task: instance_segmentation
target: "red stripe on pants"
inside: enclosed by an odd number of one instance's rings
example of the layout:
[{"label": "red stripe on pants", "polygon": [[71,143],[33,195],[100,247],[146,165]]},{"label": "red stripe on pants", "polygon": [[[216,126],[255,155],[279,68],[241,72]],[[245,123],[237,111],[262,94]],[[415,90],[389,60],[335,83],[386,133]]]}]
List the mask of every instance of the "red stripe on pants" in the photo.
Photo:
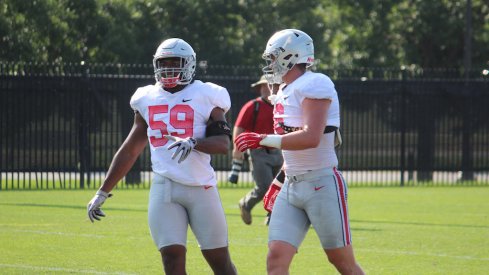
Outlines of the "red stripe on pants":
[{"label": "red stripe on pants", "polygon": [[346,244],[346,245],[350,245],[351,243],[351,238],[349,224],[348,216],[347,203],[345,196],[345,184],[342,178],[336,168],[333,168],[334,174],[337,180],[337,182],[340,194],[340,206],[342,210],[343,216],[343,226],[345,234]]}]

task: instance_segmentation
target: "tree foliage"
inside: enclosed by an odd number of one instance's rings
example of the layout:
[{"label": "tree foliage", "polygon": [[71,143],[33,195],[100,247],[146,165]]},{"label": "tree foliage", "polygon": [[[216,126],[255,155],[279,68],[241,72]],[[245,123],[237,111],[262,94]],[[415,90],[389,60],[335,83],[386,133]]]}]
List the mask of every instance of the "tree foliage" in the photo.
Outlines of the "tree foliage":
[{"label": "tree foliage", "polygon": [[[256,65],[262,62],[260,57],[268,38],[277,30],[287,28],[298,28],[310,34],[315,41],[316,55],[320,67],[398,67],[402,65],[411,65],[421,67],[442,67],[459,68],[463,66],[466,7],[466,1],[458,0],[425,1],[419,0],[294,0],[203,0],[199,1],[189,0],[174,1],[164,0],[37,0],[29,1],[3,0],[0,4],[0,60],[34,62],[77,62],[82,61],[108,63],[150,63],[154,51],[163,38],[178,37],[185,39],[194,47],[200,60],[207,60],[212,64],[237,65]],[[482,0],[473,0],[471,9],[473,34],[472,63],[477,68],[489,65],[489,2]]]}]

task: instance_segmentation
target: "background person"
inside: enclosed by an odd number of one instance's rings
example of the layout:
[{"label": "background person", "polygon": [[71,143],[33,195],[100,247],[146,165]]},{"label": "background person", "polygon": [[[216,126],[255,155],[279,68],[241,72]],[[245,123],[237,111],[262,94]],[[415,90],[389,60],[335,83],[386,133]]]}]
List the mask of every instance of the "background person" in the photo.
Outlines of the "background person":
[{"label": "background person", "polygon": [[[272,181],[281,168],[283,163],[283,159],[281,151],[275,148],[258,148],[249,150],[251,161],[252,176],[256,186],[244,196],[239,202],[239,206],[243,222],[248,225],[252,223],[252,218],[251,211],[257,203],[261,202]],[[273,93],[277,92],[279,85],[275,84],[269,86],[267,81],[263,75],[259,80],[251,85],[254,91],[258,91],[260,96],[245,103],[239,113],[233,129],[233,136],[235,137],[244,132],[254,132],[262,134],[273,134],[273,106],[268,98]],[[238,174],[242,167],[244,158],[244,154],[235,147],[233,150],[233,161],[232,170],[229,177],[230,183],[237,183],[238,179]]]},{"label": "background person", "polygon": [[231,133],[224,116],[230,107],[230,98],[226,89],[212,83],[205,83],[194,79],[196,63],[196,55],[191,46],[182,39],[172,38],[162,42],[157,49],[153,61],[156,84],[138,88],[129,102],[135,113],[133,126],[128,136],[115,155],[102,185],[87,207],[88,215],[91,221],[98,220],[105,215],[100,208],[114,187],[128,172],[149,141],[150,145],[152,166],[154,174],[149,196],[148,217],[151,235],[161,254],[165,273],[170,274],[185,274],[187,233],[189,225],[195,235],[203,255],[215,274],[236,274],[236,269],[231,261],[228,249],[228,232],[224,212],[216,186],[217,182],[214,170],[210,164],[210,154],[228,154]]},{"label": "background person", "polygon": [[264,135],[256,133],[243,133],[235,139],[236,148],[241,151],[262,147],[270,147],[282,149],[284,161],[285,181],[282,188],[272,184],[264,202],[265,207],[270,207],[270,200],[278,193],[273,209],[269,229],[269,249],[267,257],[267,274],[287,274],[292,260],[309,229],[312,225],[329,260],[341,274],[363,274],[363,270],[356,262],[353,251],[349,222],[347,200],[347,185],[342,175],[337,169],[338,161],[335,151],[335,131],[340,125],[340,112],[338,96],[333,83],[327,75],[311,72],[306,69],[314,64],[314,49],[312,39],[304,32],[294,29],[287,29],[275,33],[268,41],[263,57],[267,61],[267,65],[263,70],[270,82],[283,81],[285,85],[281,85],[276,97],[272,101],[274,105],[274,123],[275,135]]}]

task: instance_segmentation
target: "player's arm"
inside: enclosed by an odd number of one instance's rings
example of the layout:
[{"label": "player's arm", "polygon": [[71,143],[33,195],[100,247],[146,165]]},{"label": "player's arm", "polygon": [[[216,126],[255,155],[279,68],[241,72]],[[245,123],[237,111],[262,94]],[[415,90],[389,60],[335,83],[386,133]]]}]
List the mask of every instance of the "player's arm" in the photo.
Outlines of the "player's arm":
[{"label": "player's arm", "polygon": [[248,149],[252,149],[264,146],[288,150],[302,150],[317,147],[320,143],[323,132],[326,125],[327,119],[317,119],[320,118],[326,118],[328,110],[332,101],[328,99],[315,99],[305,98],[302,104],[303,116],[303,129],[283,135],[262,135],[255,133],[244,133],[237,137],[235,140],[236,147],[242,152]]},{"label": "player's arm", "polygon": [[[232,152],[232,155],[233,159],[242,160],[243,160],[244,156],[244,153],[239,151],[235,145]],[[233,129],[233,137],[237,137],[238,136],[242,133],[245,132],[245,129],[241,127],[237,126],[234,126]]]},{"label": "player's arm", "polygon": [[224,110],[217,107],[212,110],[206,129],[206,138],[195,139],[194,137],[181,138],[169,135],[164,135],[165,138],[173,142],[167,149],[170,150],[176,148],[172,156],[172,160],[178,158],[178,163],[180,163],[186,159],[190,154],[192,150],[195,150],[209,154],[227,154],[230,142],[231,131],[225,119]]},{"label": "player's arm", "polygon": [[209,121],[206,131],[206,137],[201,139],[197,139],[197,143],[194,149],[205,153],[212,154],[227,154],[229,150],[230,145],[230,141],[231,131],[226,121],[224,109],[217,107],[212,110]]},{"label": "player's arm", "polygon": [[147,136],[147,124],[141,115],[136,111],[134,118],[134,122],[131,130],[127,137],[114,156],[103,184],[100,189],[106,192],[110,192],[114,187],[129,171],[145,147],[148,141]]},{"label": "player's arm", "polygon": [[[235,184],[238,182],[239,174],[242,168],[244,160],[244,153],[238,150],[236,146],[234,146],[232,153],[232,164],[231,171],[228,177],[228,181],[231,183]],[[237,137],[241,133],[245,132],[244,128],[235,125],[233,129],[233,137]]]},{"label": "player's arm", "polygon": [[310,148],[314,148],[318,146],[324,133],[323,134],[327,121],[327,119],[322,120],[317,118],[326,118],[328,110],[332,101],[328,99],[315,99],[305,98],[302,104],[303,116],[303,129],[301,130],[283,135],[281,145],[282,149],[289,150],[301,150]]},{"label": "player's arm", "polygon": [[135,113],[133,126],[130,132],[124,142],[115,154],[105,179],[102,185],[90,202],[88,203],[87,208],[88,216],[91,221],[98,220],[106,215],[100,208],[107,198],[110,197],[109,193],[115,186],[129,171],[147,144],[147,136],[146,134],[147,124],[139,113]]}]

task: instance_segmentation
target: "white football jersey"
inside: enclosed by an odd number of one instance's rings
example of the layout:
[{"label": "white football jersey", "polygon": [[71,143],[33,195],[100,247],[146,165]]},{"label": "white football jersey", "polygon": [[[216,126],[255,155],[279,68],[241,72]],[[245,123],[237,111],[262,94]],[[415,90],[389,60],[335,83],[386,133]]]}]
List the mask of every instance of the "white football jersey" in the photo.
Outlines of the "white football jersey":
[{"label": "white football jersey", "polygon": [[152,168],[154,172],[180,183],[193,186],[206,185],[213,186],[217,184],[215,172],[210,164],[211,158],[209,154],[193,150],[184,161],[178,163],[179,155],[174,159],[170,158],[177,148],[167,149],[173,143],[162,136],[168,134],[182,138],[190,137],[199,138],[204,138],[207,124],[212,110],[216,107],[221,107],[226,113],[231,105],[229,93],[225,88],[212,83],[196,80],[177,93],[169,93],[157,84],[138,88],[130,100],[131,107],[142,115],[148,125],[147,134],[150,145]]},{"label": "white football jersey", "polygon": [[[334,85],[330,78],[323,74],[308,71],[287,86],[281,86],[274,101],[274,127],[277,134],[285,133],[279,124],[291,127],[303,127],[302,107],[302,103],[305,98],[316,99],[330,99],[331,103],[326,117],[316,119],[322,119],[327,120],[326,125],[340,127],[340,110],[338,98]],[[303,173],[309,170],[320,169],[326,167],[337,167],[338,161],[334,147],[334,132],[323,135],[318,147],[302,150],[282,150],[284,157],[284,165],[288,173]]]}]

